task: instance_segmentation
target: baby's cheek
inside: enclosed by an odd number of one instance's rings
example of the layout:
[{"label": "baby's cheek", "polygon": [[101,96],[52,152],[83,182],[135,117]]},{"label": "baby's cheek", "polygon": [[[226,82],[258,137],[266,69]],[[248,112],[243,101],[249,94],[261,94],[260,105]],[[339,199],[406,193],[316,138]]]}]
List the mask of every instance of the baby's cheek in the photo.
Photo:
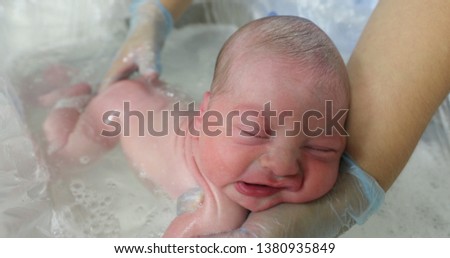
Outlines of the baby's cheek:
[{"label": "baby's cheek", "polygon": [[317,182],[322,186],[318,188],[322,190],[319,194],[318,192],[319,197],[325,194],[330,191],[333,187],[337,179],[339,168],[340,167],[336,164],[337,165],[329,165],[324,167],[321,174],[320,178],[317,179]]},{"label": "baby's cheek", "polygon": [[202,154],[201,157],[201,161],[203,165],[201,169],[203,170],[202,172],[210,179],[215,181],[223,179],[228,173],[229,175],[230,167],[234,163],[231,157],[230,150],[222,143],[221,139],[217,138],[210,137],[203,142],[201,150]]},{"label": "baby's cheek", "polygon": [[303,193],[307,199],[312,200],[319,198],[327,193],[331,190],[335,183],[337,179],[339,166],[339,161],[333,162],[323,162],[315,161],[317,162],[312,162],[308,165],[307,170],[305,174]]}]

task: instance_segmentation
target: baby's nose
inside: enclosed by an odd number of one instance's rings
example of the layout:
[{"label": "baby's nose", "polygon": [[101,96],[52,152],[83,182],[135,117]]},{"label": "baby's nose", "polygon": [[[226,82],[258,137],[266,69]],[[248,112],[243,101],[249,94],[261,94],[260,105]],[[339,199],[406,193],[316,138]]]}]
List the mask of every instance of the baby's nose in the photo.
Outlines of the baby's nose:
[{"label": "baby's nose", "polygon": [[260,157],[261,166],[266,168],[270,170],[276,176],[283,177],[299,175],[301,173],[299,157],[299,153],[296,151],[285,149],[277,149],[263,155]]}]

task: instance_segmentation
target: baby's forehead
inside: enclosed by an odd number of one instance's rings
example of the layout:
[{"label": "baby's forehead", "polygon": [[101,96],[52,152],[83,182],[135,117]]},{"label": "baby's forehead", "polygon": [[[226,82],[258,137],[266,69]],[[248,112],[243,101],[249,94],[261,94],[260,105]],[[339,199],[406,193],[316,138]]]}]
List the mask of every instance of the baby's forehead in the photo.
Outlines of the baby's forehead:
[{"label": "baby's forehead", "polygon": [[[259,51],[253,51],[244,53],[238,56],[231,62],[228,77],[231,79],[229,84],[235,84],[242,80],[246,80],[246,82],[258,81],[266,79],[272,81],[271,87],[279,90],[283,90],[282,86],[293,86],[288,89],[293,90],[296,88],[308,88],[323,87],[324,81],[323,79],[330,76],[330,74],[321,73],[320,65],[299,60],[288,56],[275,53]],[[264,85],[267,81],[262,81]]]},{"label": "baby's forehead", "polygon": [[236,94],[266,94],[267,102],[274,99],[279,100],[286,100],[286,103],[294,103],[299,101],[311,103],[324,103],[325,99],[332,100],[342,99],[344,104],[339,106],[346,109],[347,96],[345,84],[345,76],[338,71],[329,67],[325,67],[322,63],[311,59],[306,60],[302,59],[294,58],[288,55],[262,48],[257,49],[240,49],[231,60],[229,69],[227,71],[227,78],[224,82],[223,87]]}]

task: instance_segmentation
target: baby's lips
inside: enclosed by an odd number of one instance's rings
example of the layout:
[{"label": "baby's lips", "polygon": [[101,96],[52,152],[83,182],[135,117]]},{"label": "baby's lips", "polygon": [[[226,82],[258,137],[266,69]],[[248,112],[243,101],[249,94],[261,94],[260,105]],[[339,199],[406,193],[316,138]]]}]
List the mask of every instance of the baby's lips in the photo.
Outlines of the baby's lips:
[{"label": "baby's lips", "polygon": [[235,183],[235,187],[238,192],[244,195],[254,197],[266,197],[274,194],[278,192],[284,188],[278,188],[265,185],[247,183],[243,181],[239,181]]},{"label": "baby's lips", "polygon": [[299,191],[303,186],[304,180],[303,176],[298,175],[290,176],[275,176],[271,175],[273,176],[268,176],[264,178],[253,178],[254,180],[251,178],[246,178],[245,182],[249,184],[264,185],[266,186],[294,192]]},{"label": "baby's lips", "polygon": [[296,176],[281,177],[281,179],[279,179],[280,184],[279,185],[283,187],[285,190],[293,192],[299,191],[303,186],[304,181],[304,177],[299,175],[294,175]]}]

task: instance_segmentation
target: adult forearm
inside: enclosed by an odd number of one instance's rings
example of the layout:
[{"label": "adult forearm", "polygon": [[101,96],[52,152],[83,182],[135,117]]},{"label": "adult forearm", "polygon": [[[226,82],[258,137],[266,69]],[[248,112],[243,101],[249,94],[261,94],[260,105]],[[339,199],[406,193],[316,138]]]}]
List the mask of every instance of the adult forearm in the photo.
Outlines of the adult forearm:
[{"label": "adult forearm", "polygon": [[450,90],[450,2],[446,0],[381,0],[374,12],[349,62],[348,67],[352,87],[351,110],[347,127],[350,134],[348,145],[348,151],[358,164],[376,179],[385,190],[390,187],[407,162],[430,119]]},{"label": "adult forearm", "polygon": [[163,5],[172,15],[174,20],[176,20],[181,17],[181,16],[189,6],[192,2],[192,0],[160,0]]}]

